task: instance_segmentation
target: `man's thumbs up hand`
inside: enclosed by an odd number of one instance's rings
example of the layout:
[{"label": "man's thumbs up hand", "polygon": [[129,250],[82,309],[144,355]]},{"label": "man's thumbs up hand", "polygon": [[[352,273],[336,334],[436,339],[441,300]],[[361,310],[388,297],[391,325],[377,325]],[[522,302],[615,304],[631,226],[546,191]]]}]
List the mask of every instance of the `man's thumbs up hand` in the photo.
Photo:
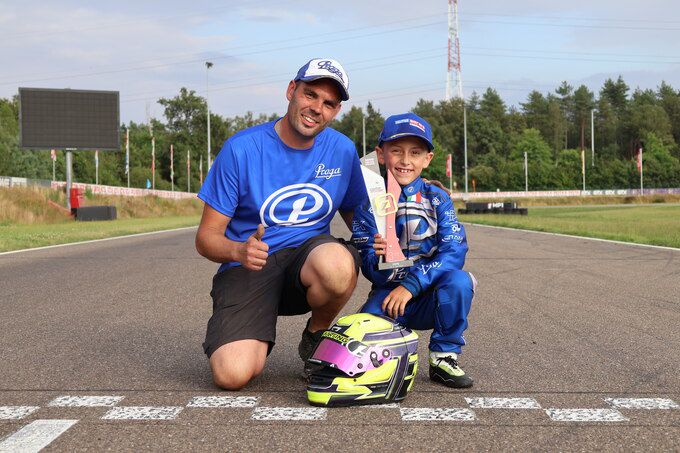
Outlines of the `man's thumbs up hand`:
[{"label": "man's thumbs up hand", "polygon": [[263,225],[261,224],[259,224],[256,231],[251,237],[253,237],[259,241],[261,241],[265,233],[265,230]]},{"label": "man's thumbs up hand", "polygon": [[249,237],[246,242],[242,243],[240,263],[247,269],[257,271],[261,270],[266,263],[269,247],[262,239],[265,233],[265,228],[261,223],[257,228],[256,232]]}]

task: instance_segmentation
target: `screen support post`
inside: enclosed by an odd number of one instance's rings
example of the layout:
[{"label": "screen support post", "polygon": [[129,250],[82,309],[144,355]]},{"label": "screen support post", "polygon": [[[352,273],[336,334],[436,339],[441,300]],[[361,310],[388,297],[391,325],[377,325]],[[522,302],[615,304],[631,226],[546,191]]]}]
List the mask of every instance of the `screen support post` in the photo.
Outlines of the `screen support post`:
[{"label": "screen support post", "polygon": [[72,186],[72,154],[73,148],[68,148],[64,151],[66,151],[66,196],[67,208],[70,212],[72,207],[71,208],[70,194]]}]

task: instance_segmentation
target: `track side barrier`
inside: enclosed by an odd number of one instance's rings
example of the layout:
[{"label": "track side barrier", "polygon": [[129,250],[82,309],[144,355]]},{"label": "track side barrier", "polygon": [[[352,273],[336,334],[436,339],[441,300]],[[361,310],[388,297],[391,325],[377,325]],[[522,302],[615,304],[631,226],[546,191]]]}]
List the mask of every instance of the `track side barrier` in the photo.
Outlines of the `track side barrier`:
[{"label": "track side barrier", "polygon": [[450,196],[454,199],[466,201],[469,200],[476,200],[518,198],[537,198],[599,196],[635,196],[646,195],[669,194],[680,194],[680,188],[661,188],[657,189],[645,189],[642,191],[638,189],[593,190],[588,190],[584,191],[578,190],[531,191],[495,192],[453,192]]},{"label": "track side barrier", "polygon": [[[156,196],[162,198],[181,199],[192,198],[196,197],[196,193],[175,191],[157,190],[134,188],[100,185],[80,183],[75,182],[71,184],[73,188],[82,189],[83,192],[89,189],[93,194],[104,195],[127,196]],[[61,189],[65,187],[66,183],[62,181],[53,181],[50,186],[54,189]]]},{"label": "track side barrier", "polygon": [[509,214],[528,215],[528,208],[519,208],[516,202],[466,202],[465,207],[458,210],[458,214]]}]

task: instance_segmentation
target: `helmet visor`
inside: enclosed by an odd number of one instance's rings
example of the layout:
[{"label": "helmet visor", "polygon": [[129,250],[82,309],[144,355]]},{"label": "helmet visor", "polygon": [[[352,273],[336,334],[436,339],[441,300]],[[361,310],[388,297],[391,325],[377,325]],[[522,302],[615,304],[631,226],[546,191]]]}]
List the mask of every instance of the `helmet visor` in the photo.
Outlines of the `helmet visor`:
[{"label": "helmet visor", "polygon": [[369,347],[361,342],[355,340],[351,340],[345,345],[342,344],[329,338],[323,338],[319,343],[313,355],[309,360],[312,362],[338,369],[346,374],[350,376],[361,373],[373,368],[368,353]]}]

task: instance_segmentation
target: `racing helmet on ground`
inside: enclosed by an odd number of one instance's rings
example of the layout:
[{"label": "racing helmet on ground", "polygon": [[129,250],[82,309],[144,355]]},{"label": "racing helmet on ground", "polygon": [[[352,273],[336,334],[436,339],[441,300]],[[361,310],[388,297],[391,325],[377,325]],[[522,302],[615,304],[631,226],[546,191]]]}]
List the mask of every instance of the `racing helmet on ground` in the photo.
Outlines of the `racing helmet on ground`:
[{"label": "racing helmet on ground", "polygon": [[417,357],[418,335],[386,317],[364,313],[359,313],[340,318],[331,328],[324,332],[312,355],[307,361],[318,366],[311,374],[307,390],[308,401],[313,405],[320,406],[345,406],[396,402],[404,399],[413,386],[417,369],[418,355]]}]

